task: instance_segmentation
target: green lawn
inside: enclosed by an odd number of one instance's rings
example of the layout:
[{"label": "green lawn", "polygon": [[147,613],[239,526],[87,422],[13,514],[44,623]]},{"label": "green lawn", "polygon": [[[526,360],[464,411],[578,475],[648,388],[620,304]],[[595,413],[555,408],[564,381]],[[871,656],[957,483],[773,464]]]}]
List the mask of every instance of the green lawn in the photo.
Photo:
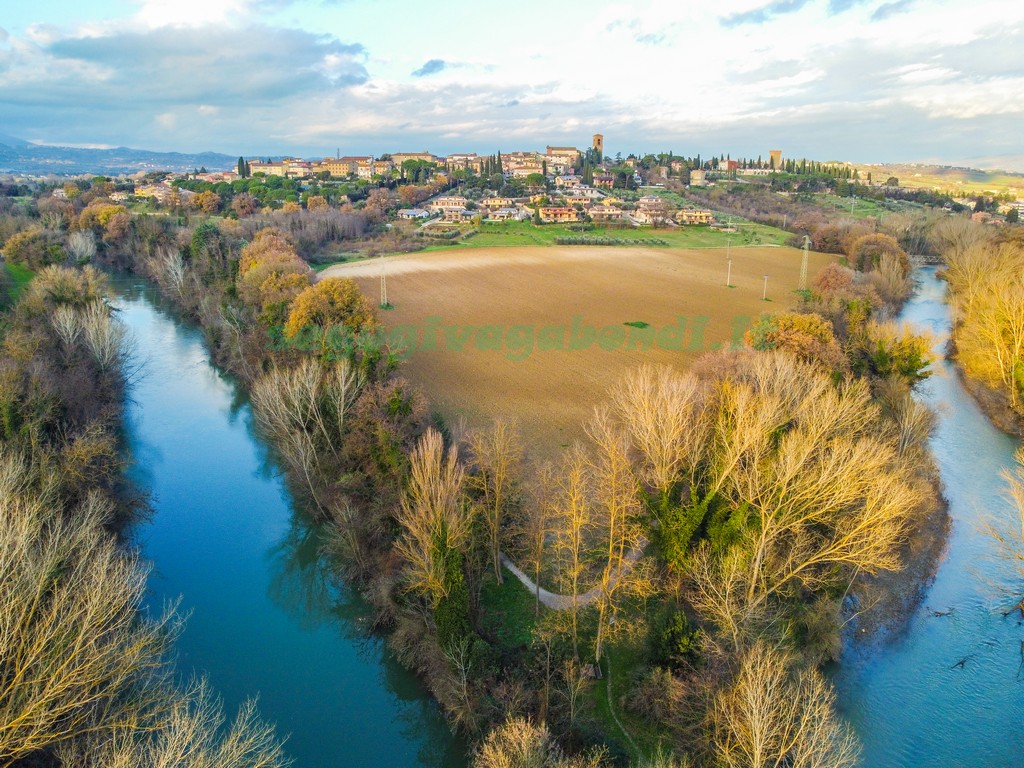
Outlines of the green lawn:
[{"label": "green lawn", "polygon": [[645,245],[652,247],[698,248],[725,247],[728,243],[735,247],[745,246],[782,245],[789,235],[783,231],[772,227],[744,222],[738,222],[736,232],[727,232],[703,226],[653,228],[647,227],[622,229],[597,227],[581,232],[570,229],[571,225],[557,224],[535,225],[529,222],[483,222],[477,234],[468,239],[429,246],[425,251],[511,246],[554,246],[559,237],[604,237],[623,241],[626,246]]},{"label": "green lawn", "polygon": [[6,306],[13,306],[21,296],[27,285],[34,275],[32,271],[25,267],[17,264],[13,264],[5,262],[3,266],[7,274],[7,295],[4,302]]},{"label": "green lawn", "polygon": [[[665,741],[665,737],[655,726],[631,715],[620,703],[621,699],[629,693],[635,676],[645,665],[642,650],[638,645],[613,643],[607,646],[607,658],[611,660],[612,669],[610,699],[615,713],[609,707],[607,660],[602,662],[602,669],[605,675],[603,679],[596,682],[589,692],[593,714],[601,724],[603,732],[613,736],[627,750],[634,753],[637,749],[644,756],[653,756]],[[633,754],[634,759],[641,755]]]},{"label": "green lawn", "polygon": [[828,213],[833,212],[858,219],[876,219],[896,212],[921,209],[920,204],[905,201],[864,199],[860,198],[840,197],[827,193],[815,195],[816,202]]},{"label": "green lawn", "polygon": [[531,644],[534,627],[539,617],[536,611],[535,596],[507,570],[503,569],[503,583],[499,585],[493,577],[486,579],[481,592],[481,602],[482,606],[481,619],[484,631],[497,639],[497,645],[503,650],[511,650]]}]

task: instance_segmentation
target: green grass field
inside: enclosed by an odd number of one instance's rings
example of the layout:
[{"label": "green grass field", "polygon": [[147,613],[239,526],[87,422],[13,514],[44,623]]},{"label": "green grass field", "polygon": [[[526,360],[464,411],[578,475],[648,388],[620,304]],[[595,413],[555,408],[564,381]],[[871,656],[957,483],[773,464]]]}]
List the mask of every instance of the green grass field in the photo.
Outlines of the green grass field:
[{"label": "green grass field", "polygon": [[639,246],[685,248],[720,248],[730,244],[734,247],[774,245],[783,245],[789,234],[772,227],[744,222],[738,223],[736,232],[727,232],[703,226],[653,228],[649,227],[624,229],[595,227],[584,232],[573,231],[569,225],[557,224],[535,225],[529,222],[483,222],[476,235],[466,239],[429,246],[425,251],[513,246],[555,246],[557,238],[578,236],[611,238],[630,242],[623,245]]},{"label": "green grass field", "polygon": [[[481,603],[483,607],[481,619],[485,632],[494,636],[500,649],[506,651],[529,645],[532,640],[533,629],[538,619],[535,596],[507,570],[503,570],[503,584],[498,584],[495,578],[487,578],[483,585],[481,593]],[[542,607],[542,612],[547,610]]]},{"label": "green grass field", "polygon": [[17,302],[27,285],[34,275],[32,271],[25,267],[17,264],[4,263],[3,267],[6,271],[7,278],[4,282],[7,287],[6,296],[0,297],[0,302],[5,306],[12,306]]},{"label": "green grass field", "polygon": [[923,207],[917,203],[894,200],[878,200],[846,197],[839,197],[834,194],[815,194],[815,200],[826,213],[834,213],[841,216],[857,219],[875,219],[897,212],[915,210],[919,210]]}]

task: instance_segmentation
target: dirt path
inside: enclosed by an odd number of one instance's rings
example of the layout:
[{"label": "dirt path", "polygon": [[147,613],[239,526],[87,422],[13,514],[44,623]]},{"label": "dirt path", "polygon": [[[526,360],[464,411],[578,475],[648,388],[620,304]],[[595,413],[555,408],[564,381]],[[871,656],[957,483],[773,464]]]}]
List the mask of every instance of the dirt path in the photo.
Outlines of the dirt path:
[{"label": "dirt path", "polygon": [[[539,595],[540,602],[551,610],[567,610],[573,607],[573,596],[569,594],[560,594],[551,592],[541,587],[538,592],[538,585],[502,552],[500,558],[503,565],[534,595]],[[594,602],[601,594],[599,585],[576,597],[576,606],[583,607]],[[648,542],[643,539],[639,546],[627,553],[624,565],[627,573],[642,554]]]}]

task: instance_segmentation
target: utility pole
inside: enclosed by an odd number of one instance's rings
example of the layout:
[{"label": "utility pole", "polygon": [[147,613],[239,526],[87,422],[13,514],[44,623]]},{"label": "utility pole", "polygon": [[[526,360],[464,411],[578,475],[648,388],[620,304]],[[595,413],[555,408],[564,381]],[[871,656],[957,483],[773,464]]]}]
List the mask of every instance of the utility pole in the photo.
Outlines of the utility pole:
[{"label": "utility pole", "polygon": [[383,257],[381,260],[380,291],[380,308],[387,308],[389,305],[387,294],[386,277],[384,269]]},{"label": "utility pole", "polygon": [[762,299],[764,301],[766,301],[766,293],[767,289],[768,275],[764,275],[764,283]]},{"label": "utility pole", "polygon": [[731,257],[727,259],[727,279],[726,286],[731,288],[731,271],[732,261]]},{"label": "utility pole", "polygon": [[805,234],[804,239],[803,253],[801,266],[799,287],[801,291],[805,291],[807,286],[807,279],[810,237]]}]

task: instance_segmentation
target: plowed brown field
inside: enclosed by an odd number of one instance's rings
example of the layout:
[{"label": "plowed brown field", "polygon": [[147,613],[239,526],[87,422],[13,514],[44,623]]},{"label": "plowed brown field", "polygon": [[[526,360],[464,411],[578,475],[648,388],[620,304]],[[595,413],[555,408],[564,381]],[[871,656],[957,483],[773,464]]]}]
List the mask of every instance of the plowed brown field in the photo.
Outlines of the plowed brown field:
[{"label": "plowed brown field", "polygon": [[[796,304],[802,251],[789,248],[732,248],[732,289],[726,286],[727,258],[725,249],[694,250],[592,247],[555,247],[547,248],[482,248],[459,254],[448,252],[413,254],[328,268],[321,276],[351,276],[376,303],[383,268],[393,309],[379,314],[392,337],[410,350],[403,366],[405,376],[422,387],[432,406],[450,424],[463,417],[470,426],[487,424],[493,414],[517,420],[532,458],[552,458],[582,434],[582,423],[626,369],[645,362],[666,363],[683,369],[701,353],[739,340],[753,318],[767,311],[779,311]],[[812,253],[808,270],[810,278],[834,256]],[[764,275],[768,275],[767,302],[762,300]],[[643,329],[624,324],[647,323]]]}]

